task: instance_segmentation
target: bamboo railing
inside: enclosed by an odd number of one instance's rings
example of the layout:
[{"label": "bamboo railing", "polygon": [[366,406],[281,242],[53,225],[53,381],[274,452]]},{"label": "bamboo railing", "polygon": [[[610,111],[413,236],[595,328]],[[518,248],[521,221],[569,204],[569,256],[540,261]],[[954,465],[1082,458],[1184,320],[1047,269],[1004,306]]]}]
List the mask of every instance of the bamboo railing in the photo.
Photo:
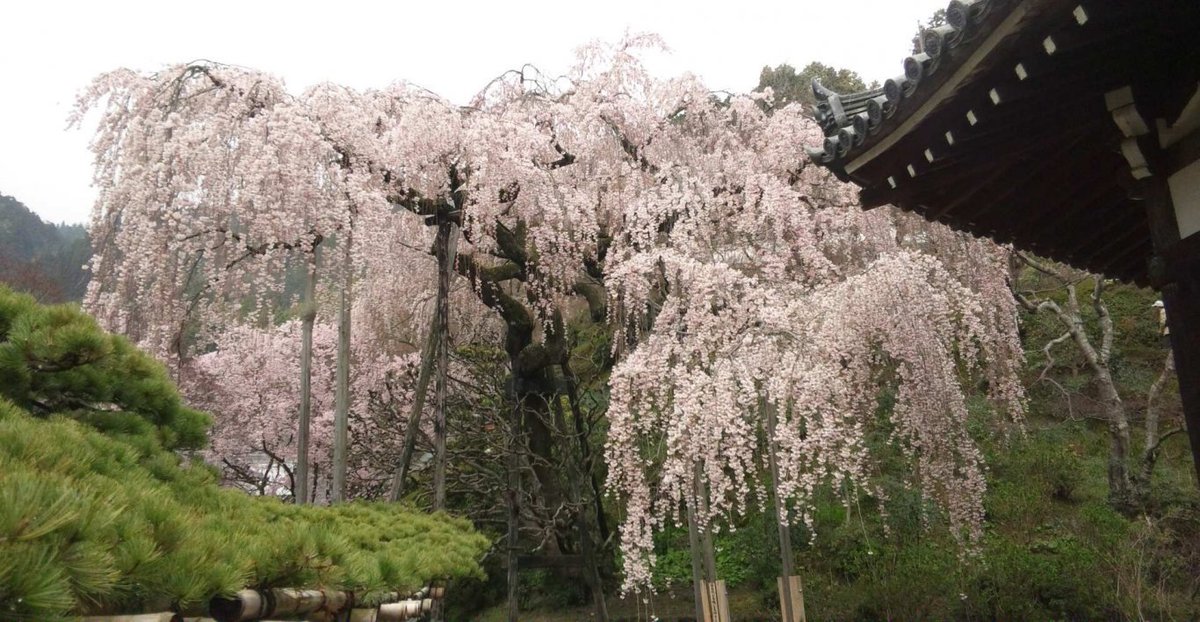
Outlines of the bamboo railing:
[{"label": "bamboo railing", "polygon": [[310,590],[285,588],[265,590],[243,590],[231,597],[216,597],[208,603],[207,616],[184,615],[178,612],[168,612],[107,616],[86,616],[82,622],[267,622],[289,620],[303,620],[309,622],[410,622],[433,610],[434,602],[444,600],[445,586],[428,586],[415,593],[405,595],[398,592],[365,595],[357,599],[355,593],[333,590]]}]

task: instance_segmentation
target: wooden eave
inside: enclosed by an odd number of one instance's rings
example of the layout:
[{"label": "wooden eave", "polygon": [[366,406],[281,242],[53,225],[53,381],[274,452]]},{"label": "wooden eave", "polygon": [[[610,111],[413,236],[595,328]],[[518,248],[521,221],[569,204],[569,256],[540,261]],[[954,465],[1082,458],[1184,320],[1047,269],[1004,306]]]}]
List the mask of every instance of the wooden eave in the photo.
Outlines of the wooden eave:
[{"label": "wooden eave", "polygon": [[816,113],[828,139],[821,148],[808,149],[812,159],[862,187],[861,200],[865,209],[890,204],[976,235],[986,236],[1084,269],[1144,285],[1149,282],[1148,264],[1153,252],[1149,224],[1122,146],[1122,136],[1104,95],[1128,85],[1137,90],[1146,118],[1176,119],[1185,111],[1200,75],[1200,3],[1193,0],[982,0],[951,3],[952,25],[925,34],[926,53],[906,58],[907,75],[888,81],[882,89],[841,96],[814,84],[820,102]]}]

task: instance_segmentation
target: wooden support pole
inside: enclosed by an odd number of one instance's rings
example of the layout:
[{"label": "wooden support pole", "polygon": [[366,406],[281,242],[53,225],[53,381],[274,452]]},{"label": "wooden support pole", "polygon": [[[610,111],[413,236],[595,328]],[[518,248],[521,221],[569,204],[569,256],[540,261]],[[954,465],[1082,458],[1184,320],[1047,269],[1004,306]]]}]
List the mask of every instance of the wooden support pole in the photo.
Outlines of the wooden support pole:
[{"label": "wooden support pole", "polygon": [[793,565],[793,553],[785,507],[779,492],[779,473],[776,442],[777,414],[777,406],[769,400],[764,400],[763,404],[767,417],[767,430],[766,439],[771,479],[772,502],[775,507],[781,558],[781,576],[778,581],[781,609],[784,622],[804,622],[805,616],[799,576],[795,576]]},{"label": "wooden support pole", "polygon": [[309,477],[309,447],[311,412],[311,377],[312,355],[312,336],[316,313],[315,291],[316,271],[316,256],[314,248],[308,256],[301,314],[302,318],[301,349],[300,408],[297,435],[297,454],[293,495],[295,502],[301,505],[308,504],[311,492]]},{"label": "wooden support pole", "polygon": [[436,357],[438,338],[438,314],[435,308],[434,316],[428,333],[416,384],[413,401],[405,431],[405,441],[399,465],[391,483],[388,499],[391,502],[399,501],[404,492],[407,478],[420,426],[420,421]]},{"label": "wooden support pole", "polygon": [[1163,299],[1166,312],[1185,420],[1198,484],[1200,484],[1200,271],[1200,257],[1194,257],[1185,270],[1178,270],[1175,280],[1162,288]]},{"label": "wooden support pole", "polygon": [[1156,254],[1151,277],[1161,289],[1166,312],[1184,416],[1192,453],[1197,485],[1200,486],[1200,237],[1200,233],[1195,233],[1181,241],[1175,215],[1175,205],[1166,179],[1160,174],[1144,180],[1143,188],[1147,215]]},{"label": "wooden support pole", "polygon": [[784,622],[806,622],[806,615],[804,607],[804,602],[802,582],[799,576],[778,577],[777,582],[781,595],[786,593],[793,607],[788,618],[789,613],[783,611],[783,618]]},{"label": "wooden support pole", "polygon": [[698,500],[696,493],[695,469],[693,479],[693,497],[687,504],[688,528],[689,545],[690,549],[696,616],[697,622],[709,622],[709,618],[706,614],[707,608],[705,607],[706,597],[705,577],[703,566],[699,530],[695,505]]},{"label": "wooden support pole", "polygon": [[[706,604],[709,618],[715,622],[728,622],[730,618],[724,581],[718,579],[713,538],[713,529],[711,523],[699,530],[704,574],[704,597],[702,601]],[[697,510],[701,517],[708,517],[708,492],[700,462],[695,461],[693,471],[693,479]]]},{"label": "wooden support pole", "polygon": [[446,500],[446,445],[447,425],[446,412],[449,336],[449,294],[451,278],[454,267],[456,245],[458,234],[458,225],[444,219],[439,225],[435,245],[435,252],[439,266],[437,300],[437,374],[435,388],[434,447],[433,497],[432,509],[436,511],[444,509]]},{"label": "wooden support pole", "polygon": [[334,439],[331,502],[338,503],[345,499],[345,483],[347,467],[350,347],[351,335],[351,294],[353,271],[351,250],[353,241],[352,229],[347,229],[345,237],[341,242],[343,249],[342,284],[339,301],[338,336],[336,368]]}]

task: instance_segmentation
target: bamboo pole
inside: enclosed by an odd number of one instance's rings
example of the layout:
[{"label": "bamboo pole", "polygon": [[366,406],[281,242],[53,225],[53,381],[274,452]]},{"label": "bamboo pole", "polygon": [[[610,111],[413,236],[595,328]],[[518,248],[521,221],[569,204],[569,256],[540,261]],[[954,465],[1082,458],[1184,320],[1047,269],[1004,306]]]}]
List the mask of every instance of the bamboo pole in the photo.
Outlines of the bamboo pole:
[{"label": "bamboo pole", "polygon": [[377,622],[402,622],[432,611],[433,607],[433,598],[407,600],[383,605],[378,608]]},{"label": "bamboo pole", "polygon": [[334,591],[291,589],[284,588],[263,591],[249,590],[242,590],[233,598],[215,598],[209,603],[210,614],[220,622],[241,622],[272,617],[305,615],[319,611],[338,611],[353,603],[353,596],[346,592]]}]

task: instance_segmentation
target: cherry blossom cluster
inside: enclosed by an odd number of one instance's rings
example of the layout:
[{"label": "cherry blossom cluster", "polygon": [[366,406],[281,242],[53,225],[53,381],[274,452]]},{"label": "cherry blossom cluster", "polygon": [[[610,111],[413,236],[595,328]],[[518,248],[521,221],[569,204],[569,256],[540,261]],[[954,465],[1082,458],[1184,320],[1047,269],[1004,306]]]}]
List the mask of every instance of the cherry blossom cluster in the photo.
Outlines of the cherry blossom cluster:
[{"label": "cherry blossom cluster", "polygon": [[[359,318],[369,326],[355,341],[356,401],[389,373],[398,373],[428,316],[434,281],[430,224],[452,222],[463,227],[455,265],[474,289],[455,289],[455,339],[501,339],[500,315],[511,330],[527,306],[549,335],[582,290],[601,289],[619,363],[611,376],[608,489],[626,504],[621,544],[628,588],[649,584],[653,534],[688,508],[708,507],[700,526],[709,530],[766,496],[761,433],[766,404],[779,412],[780,492],[801,521],[820,487],[844,481],[871,492],[872,464],[867,445],[881,390],[895,391],[891,438],[912,461],[915,484],[943,508],[953,532],[969,545],[981,533],[983,485],[980,457],[965,429],[967,382],[981,374],[997,411],[1019,419],[1024,398],[1017,376],[1021,355],[1002,254],[994,246],[886,209],[861,210],[854,189],[808,161],[802,146],[821,140],[821,129],[794,105],[767,114],[759,101],[771,95],[717,96],[692,74],[665,80],[649,75],[638,55],[660,44],[654,36],[631,36],[615,45],[587,45],[566,77],[551,80],[529,68],[501,75],[464,108],[408,83],[362,91],[322,84],[293,97],[278,79],[255,71],[207,64],[180,65],[149,76],[121,70],[101,76],[81,99],[80,110],[103,107],[94,147],[100,196],[91,227],[98,249],[86,306],[110,328],[128,333],[156,354],[183,356],[182,335],[197,329],[202,374],[229,395],[215,450],[225,456],[242,451],[239,429],[286,451],[297,394],[295,322],[267,329],[231,328],[249,314],[269,325],[272,295],[287,290],[284,276],[298,262],[318,262],[330,278],[351,269]],[[353,238],[350,265],[339,265],[321,244]],[[314,383],[318,413],[327,413],[332,390],[320,377]],[[316,352],[331,349],[328,323],[318,324]],[[693,474],[698,463],[707,503],[698,502]]]},{"label": "cherry blossom cluster", "polygon": [[[189,402],[214,414],[213,442],[206,459],[225,470],[268,478],[265,494],[293,494],[292,483],[286,473],[296,464],[296,420],[300,402],[299,379],[300,322],[294,319],[266,329],[245,325],[228,326],[220,335],[214,349],[189,361],[182,389]],[[328,487],[332,452],[337,326],[324,321],[315,325],[313,333],[312,420],[311,454],[317,476],[315,487],[319,499]],[[352,344],[351,411],[364,414],[374,407],[372,400],[389,399],[403,404],[409,402],[418,359],[415,353],[397,356],[383,355],[363,338]],[[371,472],[381,465],[355,464],[349,470],[350,478],[369,479],[389,475]],[[264,474],[263,464],[273,461],[277,468]]]}]

